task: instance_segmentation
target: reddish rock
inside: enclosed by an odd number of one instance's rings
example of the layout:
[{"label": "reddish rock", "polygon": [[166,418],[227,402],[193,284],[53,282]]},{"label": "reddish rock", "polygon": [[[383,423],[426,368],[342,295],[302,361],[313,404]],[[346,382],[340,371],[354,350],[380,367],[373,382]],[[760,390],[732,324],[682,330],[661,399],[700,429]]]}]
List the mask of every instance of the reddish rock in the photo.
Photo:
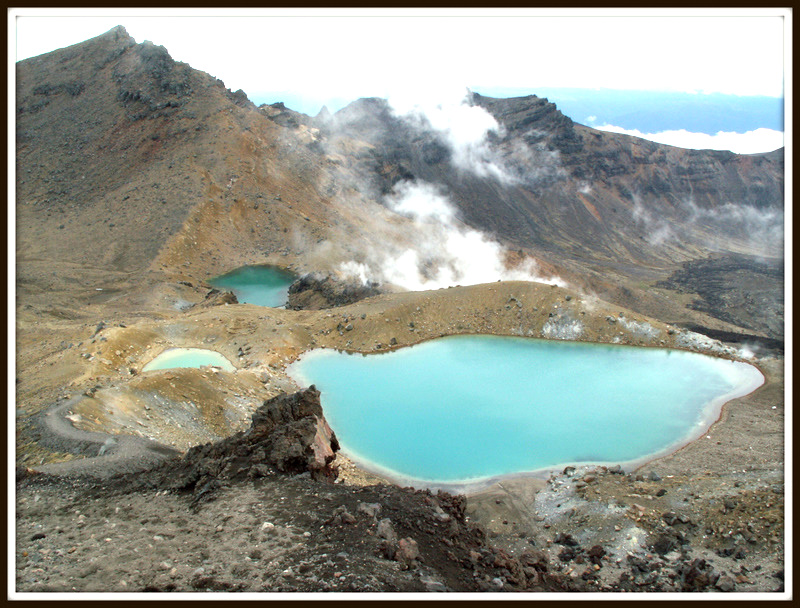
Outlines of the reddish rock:
[{"label": "reddish rock", "polygon": [[395,552],[394,559],[399,562],[405,568],[410,568],[419,556],[419,551],[417,543],[413,538],[404,538],[399,541],[397,551]]}]

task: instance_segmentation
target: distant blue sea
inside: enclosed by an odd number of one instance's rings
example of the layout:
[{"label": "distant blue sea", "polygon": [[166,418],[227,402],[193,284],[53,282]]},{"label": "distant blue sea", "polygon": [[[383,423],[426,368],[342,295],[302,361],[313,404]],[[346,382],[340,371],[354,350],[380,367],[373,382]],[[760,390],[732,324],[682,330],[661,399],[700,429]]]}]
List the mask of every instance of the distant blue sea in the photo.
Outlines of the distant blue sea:
[{"label": "distant blue sea", "polygon": [[496,89],[476,92],[490,96],[505,97],[533,94],[548,99],[575,122],[589,126],[613,125],[627,129],[636,129],[643,133],[654,133],[682,129],[692,132],[714,135],[720,131],[743,133],[761,128],[783,131],[784,99],[762,96],[743,96],[716,94],[640,91],[604,90],[542,87],[528,91]]}]

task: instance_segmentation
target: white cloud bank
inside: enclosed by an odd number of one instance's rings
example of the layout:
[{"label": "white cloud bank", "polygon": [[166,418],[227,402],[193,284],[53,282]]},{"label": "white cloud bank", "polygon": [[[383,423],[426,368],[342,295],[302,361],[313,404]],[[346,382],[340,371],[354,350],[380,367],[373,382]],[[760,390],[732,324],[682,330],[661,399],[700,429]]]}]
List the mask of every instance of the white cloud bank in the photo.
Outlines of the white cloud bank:
[{"label": "white cloud bank", "polygon": [[635,129],[627,129],[620,127],[606,124],[594,128],[609,132],[631,135],[659,143],[689,149],[729,150],[739,154],[754,154],[774,151],[784,145],[784,132],[765,128],[761,128],[743,133],[721,131],[713,135],[682,130],[674,130],[655,133],[644,133]]}]

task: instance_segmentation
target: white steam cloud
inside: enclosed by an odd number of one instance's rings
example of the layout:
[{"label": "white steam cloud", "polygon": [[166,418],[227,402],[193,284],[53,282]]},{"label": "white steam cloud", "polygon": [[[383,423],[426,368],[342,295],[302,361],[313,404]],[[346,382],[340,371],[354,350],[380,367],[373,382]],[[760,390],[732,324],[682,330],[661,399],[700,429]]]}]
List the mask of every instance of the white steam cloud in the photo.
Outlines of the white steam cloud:
[{"label": "white steam cloud", "polygon": [[738,204],[729,203],[710,209],[699,208],[692,200],[687,200],[683,203],[690,213],[690,221],[694,223],[702,223],[712,228],[719,227],[721,232],[737,232],[745,238],[750,248],[759,254],[772,255],[782,255],[784,243],[784,215],[782,209],[770,208],[761,208]]},{"label": "white steam cloud", "polygon": [[642,203],[638,196],[633,195],[634,205],[632,212],[633,219],[643,226],[646,231],[645,239],[650,245],[659,246],[677,237],[668,222],[651,214]]},{"label": "white steam cloud", "polygon": [[388,244],[379,252],[374,252],[364,261],[350,261],[340,265],[339,271],[347,277],[364,283],[371,281],[392,284],[411,291],[436,289],[456,285],[468,285],[506,280],[525,280],[565,286],[564,282],[558,277],[545,278],[538,275],[535,261],[529,260],[515,268],[506,268],[505,257],[506,251],[500,244],[481,232],[463,225],[457,221],[454,207],[440,190],[428,183],[399,182],[385,202],[389,208],[413,220],[413,245],[405,248]]},{"label": "white steam cloud", "polygon": [[687,149],[695,149],[728,150],[740,154],[751,154],[771,152],[780,148],[784,145],[784,132],[765,128],[761,128],[743,133],[721,131],[713,135],[682,130],[673,130],[656,133],[644,133],[635,129],[627,129],[607,124],[602,126],[596,126],[597,129],[610,132],[631,135],[659,143]]},{"label": "white steam cloud", "polygon": [[468,99],[468,92],[464,90],[456,91],[451,90],[438,97],[436,102],[412,100],[408,98],[393,96],[388,101],[396,115],[422,128],[429,128],[439,133],[450,149],[453,163],[459,169],[471,172],[480,177],[492,177],[506,184],[517,182],[516,178],[504,167],[502,162],[489,146],[489,134],[494,133],[502,137],[503,130],[492,115],[482,107],[470,105]]},{"label": "white steam cloud", "polygon": [[680,200],[680,204],[685,214],[685,220],[676,225],[648,211],[639,196],[633,194],[632,218],[646,231],[644,238],[650,245],[658,246],[677,239],[687,230],[702,230],[708,237],[706,244],[710,249],[730,247],[737,241],[747,247],[752,254],[771,256],[782,255],[784,243],[784,217],[783,210],[770,207],[761,208],[743,204],[726,203],[712,208],[702,208],[691,199]]},{"label": "white steam cloud", "polygon": [[416,220],[426,222],[434,222],[444,225],[451,224],[455,218],[455,210],[449,202],[433,185],[424,183],[400,182],[394,187],[392,196],[387,199],[390,208],[399,213]]},{"label": "white steam cloud", "polygon": [[348,261],[340,265],[339,270],[343,275],[355,280],[364,285],[365,285],[370,281],[369,276],[369,268],[364,264],[353,261]]}]

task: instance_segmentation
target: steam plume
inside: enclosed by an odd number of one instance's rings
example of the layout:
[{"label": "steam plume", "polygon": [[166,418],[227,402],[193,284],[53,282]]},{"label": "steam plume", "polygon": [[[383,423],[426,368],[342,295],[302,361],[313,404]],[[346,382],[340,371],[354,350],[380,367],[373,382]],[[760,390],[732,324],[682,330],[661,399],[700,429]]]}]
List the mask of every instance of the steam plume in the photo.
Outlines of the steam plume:
[{"label": "steam plume", "polygon": [[367,280],[392,284],[408,290],[422,290],[442,288],[453,285],[467,285],[505,280],[526,280],[562,285],[566,284],[557,277],[545,278],[539,275],[532,259],[514,269],[506,268],[505,257],[506,251],[500,244],[481,232],[459,223],[453,205],[439,189],[428,183],[399,182],[385,201],[386,206],[413,221],[413,246],[404,247],[388,244],[380,253],[373,251],[363,262],[349,261],[339,266],[339,271],[348,277],[366,284]]},{"label": "steam plume", "polygon": [[493,177],[504,184],[516,183],[517,179],[512,175],[489,146],[489,134],[503,136],[503,129],[489,112],[479,106],[470,105],[468,90],[451,91],[436,102],[428,101],[414,101],[398,96],[391,97],[388,101],[396,116],[408,121],[418,128],[434,130],[440,134],[451,150],[453,163],[458,169],[471,172],[480,177]]}]

